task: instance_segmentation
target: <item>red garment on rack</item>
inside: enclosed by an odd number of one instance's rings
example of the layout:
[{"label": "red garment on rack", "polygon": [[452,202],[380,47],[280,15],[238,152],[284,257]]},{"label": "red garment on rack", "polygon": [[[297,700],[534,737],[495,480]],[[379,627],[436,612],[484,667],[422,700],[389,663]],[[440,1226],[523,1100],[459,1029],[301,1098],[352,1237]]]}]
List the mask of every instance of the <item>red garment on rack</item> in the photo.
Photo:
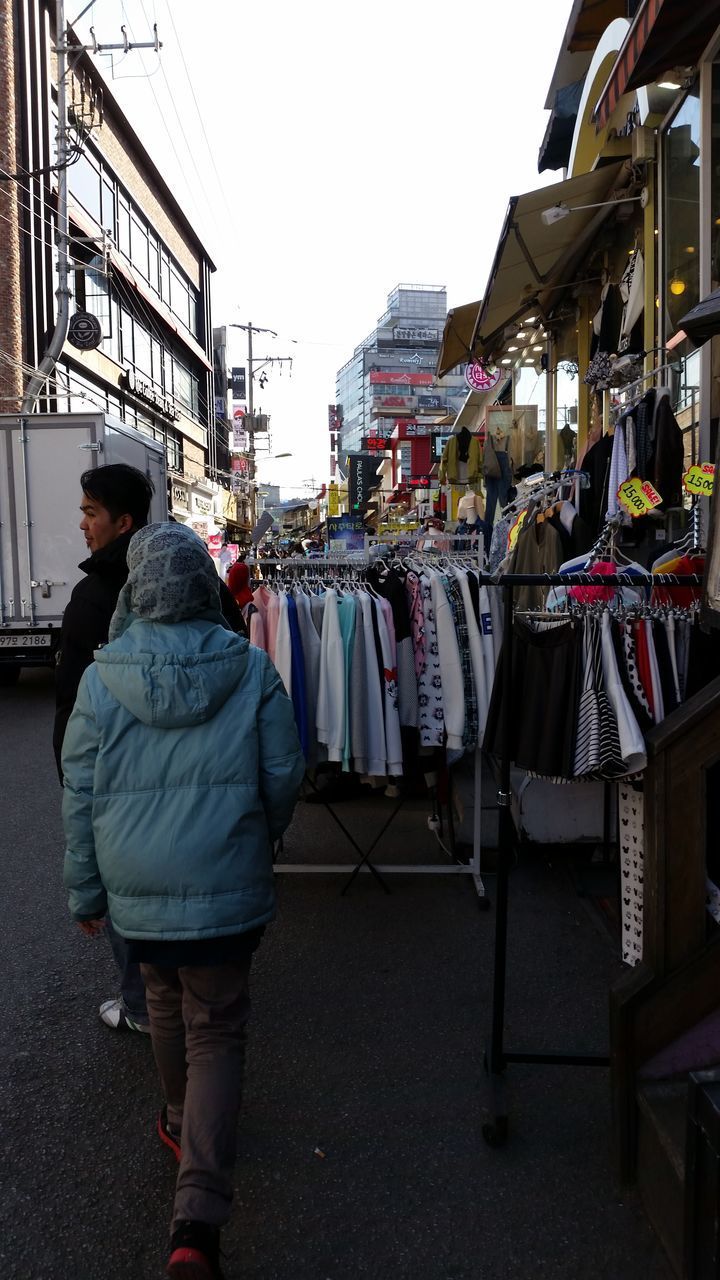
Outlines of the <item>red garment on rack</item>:
[{"label": "red garment on rack", "polygon": [[[611,586],[604,587],[576,586],[569,589],[569,596],[584,603],[607,602],[614,597],[618,588]],[[613,560],[599,560],[587,571],[590,575],[599,577],[615,575],[623,571]]]},{"label": "red garment on rack", "polygon": [[638,672],[653,719],[656,720],[656,711],[653,696],[653,686],[646,630],[646,624],[644,620],[638,620],[633,625],[633,631],[635,642]]},{"label": "red garment on rack", "polygon": [[[653,587],[651,599],[652,604],[686,607],[700,601],[702,594],[702,585],[696,586],[659,586]],[[657,574],[697,575],[702,579],[704,575],[705,565],[705,555],[680,555],[677,560],[660,565],[657,570]]]}]

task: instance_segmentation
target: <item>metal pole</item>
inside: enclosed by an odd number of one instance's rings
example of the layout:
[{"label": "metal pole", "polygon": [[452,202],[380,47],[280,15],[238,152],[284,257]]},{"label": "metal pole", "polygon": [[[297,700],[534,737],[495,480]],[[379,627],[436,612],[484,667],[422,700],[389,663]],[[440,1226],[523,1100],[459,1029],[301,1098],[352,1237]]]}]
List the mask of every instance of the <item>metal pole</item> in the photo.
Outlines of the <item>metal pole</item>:
[{"label": "metal pole", "polygon": [[67,67],[67,37],[64,13],[64,0],[56,0],[56,25],[57,97],[58,119],[56,146],[58,192],[56,233],[58,285],[56,292],[58,306],[54,332],[37,372],[31,376],[23,399],[22,412],[26,414],[33,412],[37,398],[47,377],[53,374],[67,336],[69,321],[70,291],[68,283],[68,252],[69,230],[68,214],[67,131],[66,81]]},{"label": "metal pole", "polygon": [[257,509],[255,475],[254,420],[253,375],[253,347],[252,343],[253,333],[252,323],[248,322],[247,330],[248,336],[248,451],[250,482],[250,524],[253,529],[257,521]]}]

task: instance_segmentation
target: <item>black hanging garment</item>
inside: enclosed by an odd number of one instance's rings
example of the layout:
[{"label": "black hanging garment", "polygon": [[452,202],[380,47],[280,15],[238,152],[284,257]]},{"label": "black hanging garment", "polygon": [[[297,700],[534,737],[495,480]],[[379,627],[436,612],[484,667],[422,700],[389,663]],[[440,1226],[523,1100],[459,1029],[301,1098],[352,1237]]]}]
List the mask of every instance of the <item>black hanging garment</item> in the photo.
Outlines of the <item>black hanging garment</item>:
[{"label": "black hanging garment", "polygon": [[[539,631],[519,617],[513,622],[513,656],[510,719],[510,757],[521,768],[548,777],[572,777],[580,690],[581,655],[579,630],[571,620]],[[504,745],[503,671],[505,656],[504,643],[495,676],[484,742],[491,752],[502,756]]]}]

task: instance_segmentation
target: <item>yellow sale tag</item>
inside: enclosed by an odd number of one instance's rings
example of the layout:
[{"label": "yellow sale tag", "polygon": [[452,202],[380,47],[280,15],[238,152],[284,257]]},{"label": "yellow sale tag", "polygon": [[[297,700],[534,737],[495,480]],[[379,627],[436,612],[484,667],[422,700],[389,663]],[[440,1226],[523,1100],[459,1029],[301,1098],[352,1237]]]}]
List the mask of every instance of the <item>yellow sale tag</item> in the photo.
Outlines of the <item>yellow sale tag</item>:
[{"label": "yellow sale tag", "polygon": [[517,542],[518,537],[520,530],[525,522],[528,512],[527,508],[522,510],[510,528],[509,533],[508,542],[509,550],[513,551]]},{"label": "yellow sale tag", "polygon": [[617,498],[621,505],[634,519],[645,515],[662,502],[662,498],[649,481],[643,482],[639,477],[634,477],[622,483],[617,492]]},{"label": "yellow sale tag", "polygon": [[692,495],[707,497],[711,496],[713,492],[715,467],[712,463],[694,464],[683,476],[683,482],[685,490]]}]

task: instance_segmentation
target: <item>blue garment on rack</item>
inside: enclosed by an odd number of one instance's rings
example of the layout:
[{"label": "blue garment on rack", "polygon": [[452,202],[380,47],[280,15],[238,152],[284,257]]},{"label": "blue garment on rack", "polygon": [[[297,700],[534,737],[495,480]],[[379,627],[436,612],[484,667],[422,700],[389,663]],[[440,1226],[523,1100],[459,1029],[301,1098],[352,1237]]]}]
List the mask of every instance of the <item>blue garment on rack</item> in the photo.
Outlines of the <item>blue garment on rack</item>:
[{"label": "blue garment on rack", "polygon": [[307,759],[309,754],[310,742],[308,723],[304,658],[296,602],[292,595],[288,594],[287,599],[291,649],[292,693],[292,699],[300,742],[303,753]]}]

